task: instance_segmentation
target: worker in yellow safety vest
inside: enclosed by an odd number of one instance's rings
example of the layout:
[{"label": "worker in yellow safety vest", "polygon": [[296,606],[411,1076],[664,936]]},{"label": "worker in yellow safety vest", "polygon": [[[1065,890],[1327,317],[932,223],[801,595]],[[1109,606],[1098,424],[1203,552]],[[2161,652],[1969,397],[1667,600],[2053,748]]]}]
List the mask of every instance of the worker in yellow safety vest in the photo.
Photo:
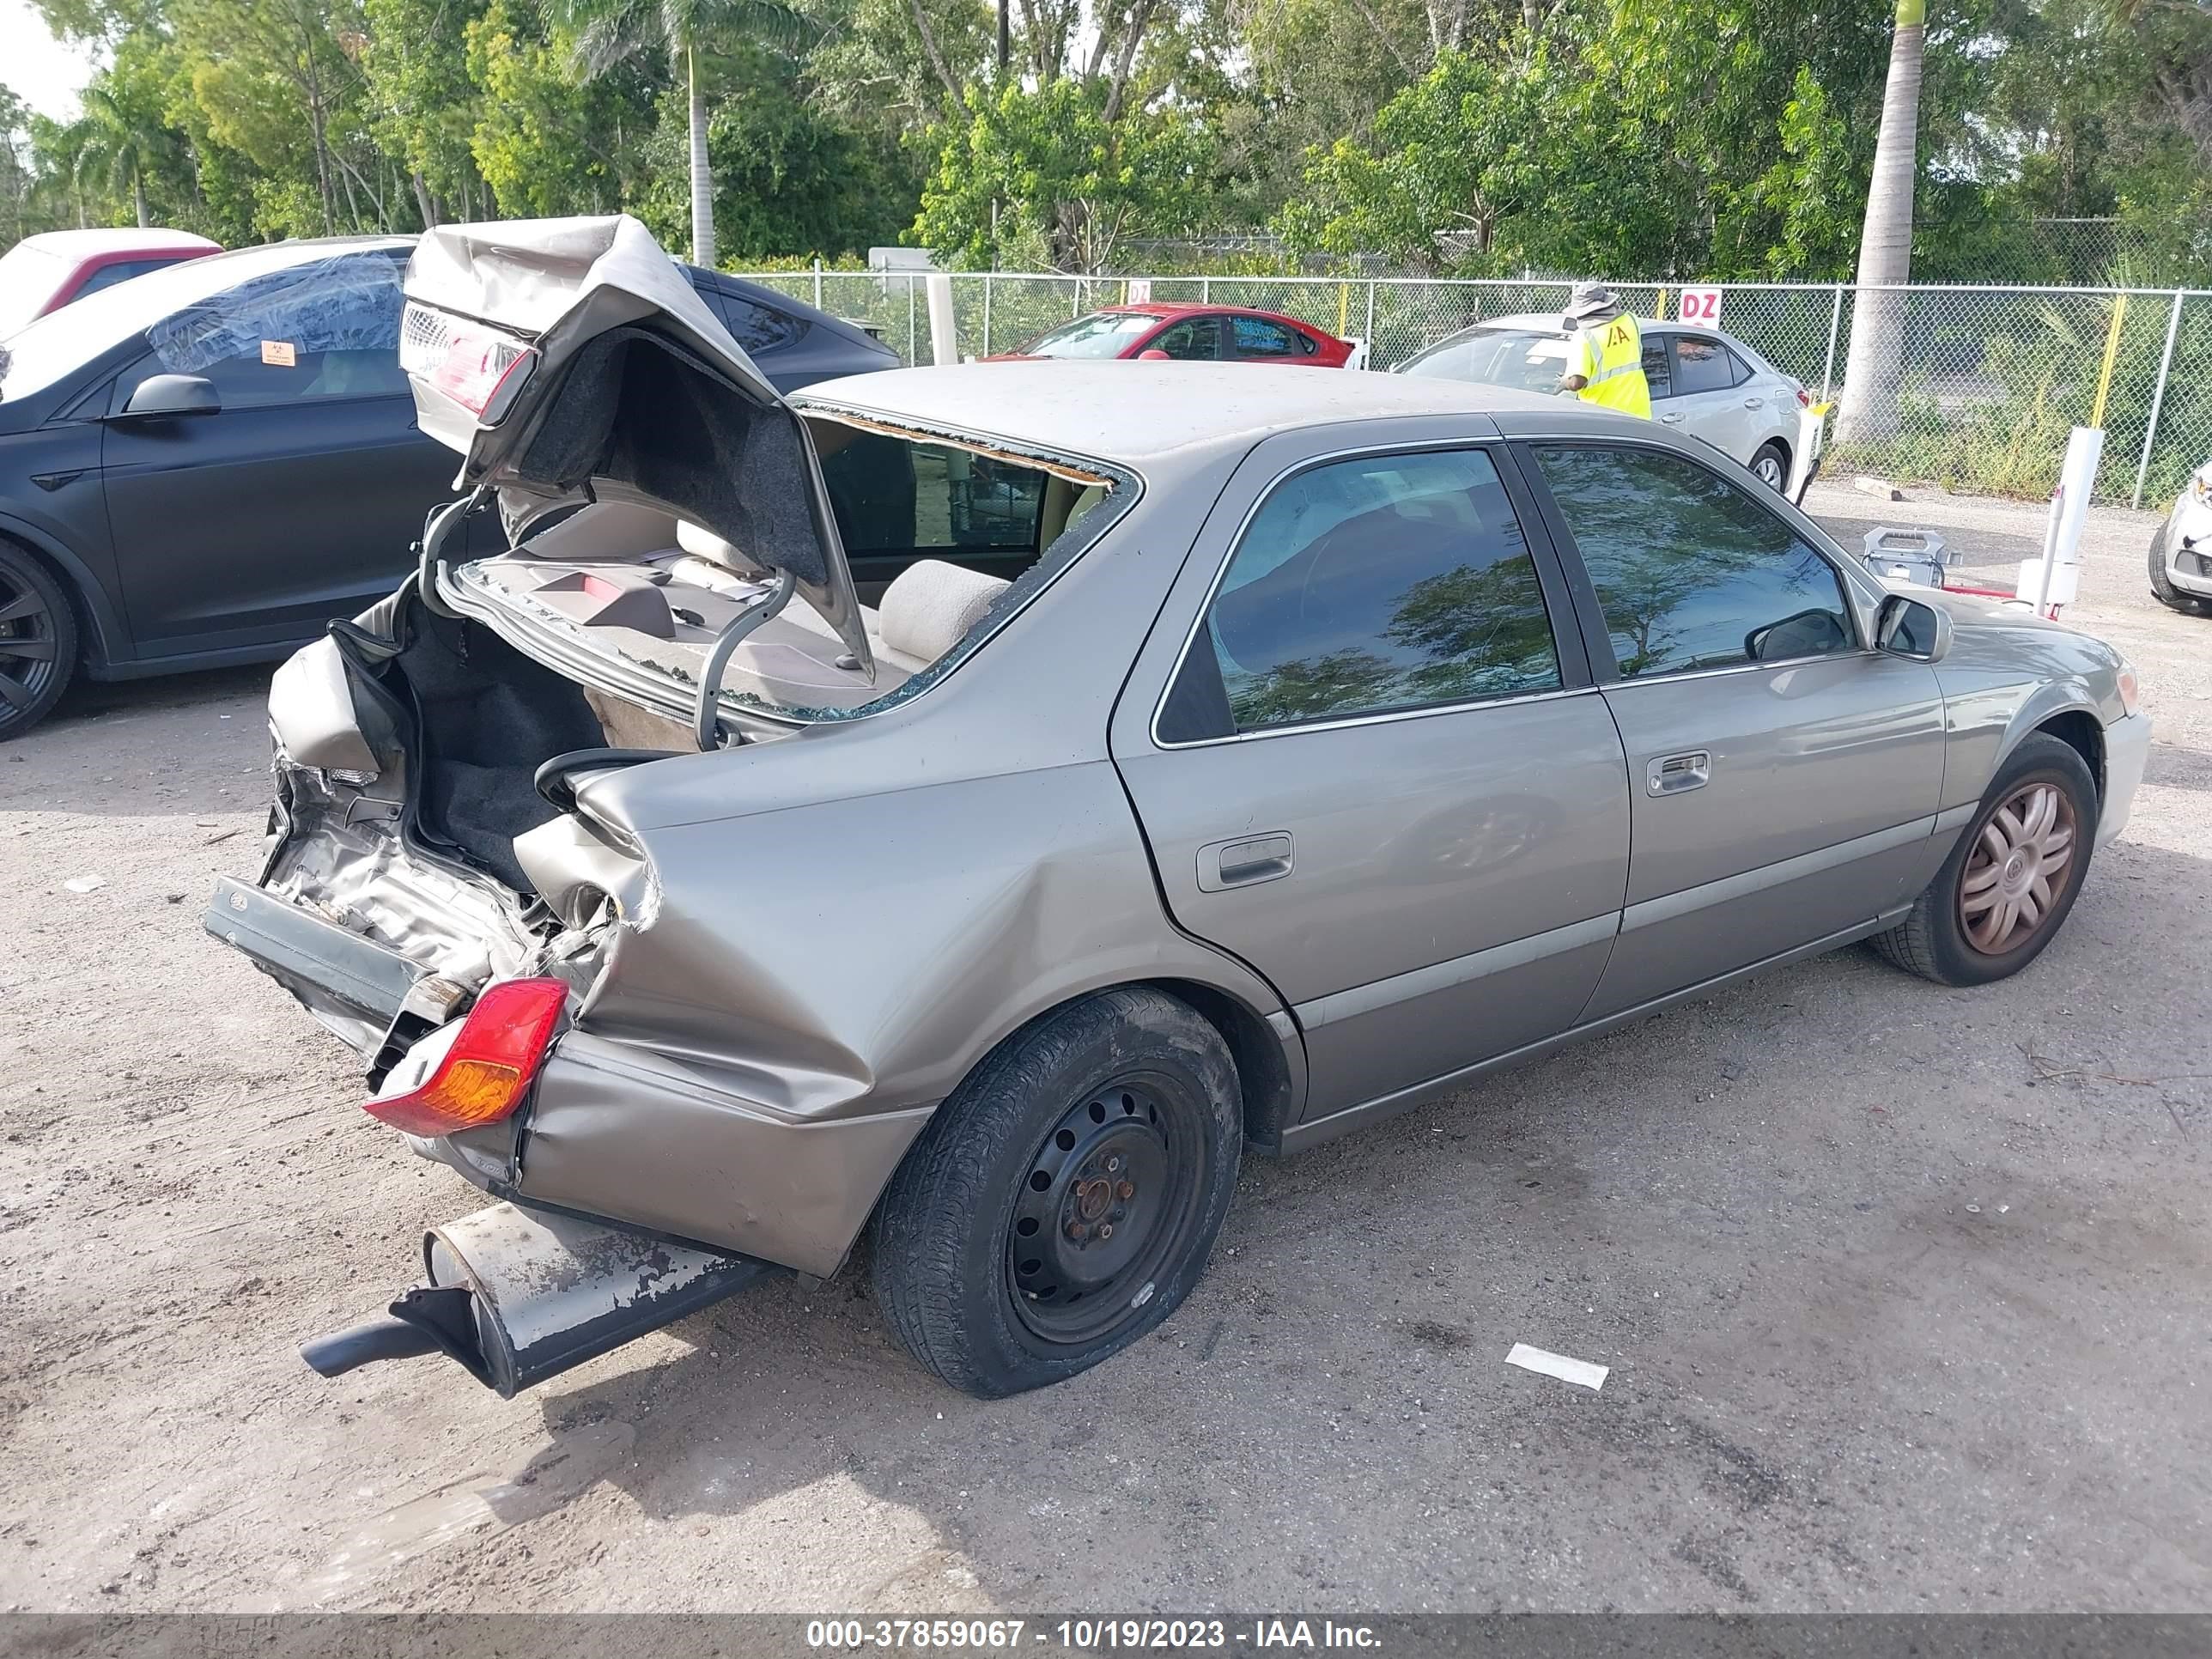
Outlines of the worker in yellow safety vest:
[{"label": "worker in yellow safety vest", "polygon": [[1584,402],[1647,419],[1650,418],[1650,397],[1643,364],[1640,326],[1607,287],[1584,283],[1573,289],[1563,321],[1569,331],[1567,365],[1560,386]]}]

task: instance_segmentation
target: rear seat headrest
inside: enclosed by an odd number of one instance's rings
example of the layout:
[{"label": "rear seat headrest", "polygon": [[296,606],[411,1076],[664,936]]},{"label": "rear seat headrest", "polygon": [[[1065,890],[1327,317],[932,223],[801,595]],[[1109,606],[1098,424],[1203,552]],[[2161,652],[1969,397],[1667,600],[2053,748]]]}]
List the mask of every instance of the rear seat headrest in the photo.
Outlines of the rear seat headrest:
[{"label": "rear seat headrest", "polygon": [[727,541],[693,524],[678,520],[677,526],[677,542],[683,550],[746,576],[760,576],[767,574],[763,568]]},{"label": "rear seat headrest", "polygon": [[927,664],[948,653],[988,611],[994,599],[1011,585],[1006,580],[970,571],[944,561],[924,559],[912,564],[891,582],[880,600],[878,615],[879,632],[887,648]]}]

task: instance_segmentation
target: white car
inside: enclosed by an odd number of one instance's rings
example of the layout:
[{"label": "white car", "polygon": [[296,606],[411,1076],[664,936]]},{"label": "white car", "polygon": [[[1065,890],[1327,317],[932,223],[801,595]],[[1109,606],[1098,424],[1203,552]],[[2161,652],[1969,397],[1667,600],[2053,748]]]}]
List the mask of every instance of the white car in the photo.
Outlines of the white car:
[{"label": "white car", "polygon": [[[1801,459],[1801,428],[1817,434],[1818,423],[1800,421],[1814,403],[1805,387],[1740,340],[1716,331],[1672,322],[1638,319],[1654,420],[1695,434],[1737,461],[1777,493],[1789,492]],[[1550,392],[1558,391],[1568,350],[1569,331],[1556,314],[1525,313],[1488,319],[1444,337],[1397,367],[1396,372]]]},{"label": "white car", "polygon": [[2212,460],[2209,460],[2193,474],[2150,544],[2149,580],[2153,594],[2166,605],[2189,615],[2212,616]]}]

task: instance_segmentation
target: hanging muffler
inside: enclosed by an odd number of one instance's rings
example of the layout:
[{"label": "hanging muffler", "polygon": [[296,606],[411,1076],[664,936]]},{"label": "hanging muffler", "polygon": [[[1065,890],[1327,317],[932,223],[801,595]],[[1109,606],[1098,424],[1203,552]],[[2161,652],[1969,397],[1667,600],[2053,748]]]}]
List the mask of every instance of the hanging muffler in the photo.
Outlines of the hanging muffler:
[{"label": "hanging muffler", "polygon": [[301,1356],[320,1376],[335,1376],[375,1361],[444,1352],[505,1398],[725,1297],[780,1268],[757,1260],[680,1246],[567,1216],[501,1203],[429,1231],[423,1243],[427,1284],[411,1288],[390,1304],[388,1316],[303,1343]]}]

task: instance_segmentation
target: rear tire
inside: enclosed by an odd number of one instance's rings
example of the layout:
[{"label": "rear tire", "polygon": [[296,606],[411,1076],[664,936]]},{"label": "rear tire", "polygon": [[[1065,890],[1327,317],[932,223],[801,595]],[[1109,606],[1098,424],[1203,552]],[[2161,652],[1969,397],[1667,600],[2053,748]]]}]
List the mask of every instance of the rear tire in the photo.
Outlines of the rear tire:
[{"label": "rear tire", "polygon": [[1128,988],[1089,996],[1032,1024],[986,1057],[939,1109],[888,1185],[874,1224],[872,1275],[877,1298],[893,1332],[921,1364],[955,1387],[981,1398],[997,1398],[1072,1377],[1135,1342],[1176,1310],[1202,1272],[1233,1193],[1242,1143],[1242,1101],[1234,1062],[1216,1030],[1185,1005],[1156,990]]},{"label": "rear tire", "polygon": [[2212,616],[2212,604],[2200,597],[2185,592],[2173,586],[2166,568],[2166,543],[2170,526],[2163,525],[2154,533],[2149,547],[2149,586],[2154,597],[2165,605],[2182,614],[2197,617]]},{"label": "rear tire", "polygon": [[77,666],[77,629],[69,593],[40,562],[16,545],[0,540],[0,742],[21,736],[50,712],[71,682]]},{"label": "rear tire", "polygon": [[1770,440],[1755,453],[1747,465],[1753,475],[1778,495],[1786,490],[1789,471],[1789,456],[1779,442]]},{"label": "rear tire", "polygon": [[[2016,974],[2042,952],[2063,924],[2085,879],[2095,842],[2100,805],[2095,781],[2077,750],[2056,737],[2039,732],[2027,737],[2003,763],[1944,865],[1904,921],[1869,941],[1892,964],[1939,984],[1960,988],[1992,982]],[[2021,911],[2006,926],[2002,907],[2018,898],[2034,910],[2032,921]],[[2053,815],[2049,826],[2039,830],[2037,816],[2047,805]]]}]

